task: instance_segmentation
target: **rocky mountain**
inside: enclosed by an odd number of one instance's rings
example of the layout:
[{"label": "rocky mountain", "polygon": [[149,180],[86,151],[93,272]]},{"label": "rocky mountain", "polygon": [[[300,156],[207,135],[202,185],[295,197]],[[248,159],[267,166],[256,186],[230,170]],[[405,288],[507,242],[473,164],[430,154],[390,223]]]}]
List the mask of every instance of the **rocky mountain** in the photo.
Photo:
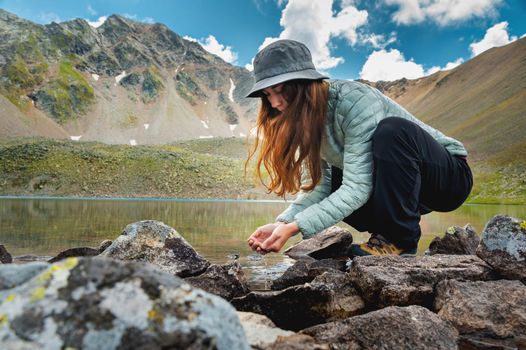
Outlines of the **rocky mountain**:
[{"label": "rocky mountain", "polygon": [[198,43],[186,40],[162,24],[145,24],[115,15],[111,16],[98,28],[91,27],[85,20],[79,19],[45,25],[36,24],[0,9],[0,137],[37,135],[51,137],[64,137],[113,143],[149,144],[215,136],[243,136],[247,134],[257,109],[257,101],[243,99],[252,82],[251,74],[245,69],[228,64],[218,57],[204,50]]}]

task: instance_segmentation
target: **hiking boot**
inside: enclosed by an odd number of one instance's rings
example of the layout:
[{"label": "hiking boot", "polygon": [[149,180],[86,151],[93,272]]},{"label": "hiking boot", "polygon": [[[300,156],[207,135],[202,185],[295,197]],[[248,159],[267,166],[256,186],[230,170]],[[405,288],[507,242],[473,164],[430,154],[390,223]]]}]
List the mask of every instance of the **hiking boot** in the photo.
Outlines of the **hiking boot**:
[{"label": "hiking boot", "polygon": [[350,249],[352,256],[383,255],[416,255],[416,247],[411,249],[405,249],[399,248],[385,239],[384,237],[378,234],[372,234],[368,241],[360,244],[352,244]]}]

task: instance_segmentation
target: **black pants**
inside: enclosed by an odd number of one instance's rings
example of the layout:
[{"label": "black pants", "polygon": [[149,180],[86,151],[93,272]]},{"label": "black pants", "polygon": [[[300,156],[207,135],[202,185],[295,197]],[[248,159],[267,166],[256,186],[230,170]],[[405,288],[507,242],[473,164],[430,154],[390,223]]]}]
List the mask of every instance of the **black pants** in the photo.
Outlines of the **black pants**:
[{"label": "black pants", "polygon": [[[388,240],[401,248],[411,249],[416,247],[421,235],[420,224],[420,216],[431,211],[447,212],[456,209],[465,201],[471,190],[473,182],[471,170],[463,157],[453,156],[429,134],[415,123],[398,117],[382,119],[373,135],[373,192],[368,202],[343,220],[357,230],[380,234]],[[332,192],[342,185],[342,169],[332,166]]]}]

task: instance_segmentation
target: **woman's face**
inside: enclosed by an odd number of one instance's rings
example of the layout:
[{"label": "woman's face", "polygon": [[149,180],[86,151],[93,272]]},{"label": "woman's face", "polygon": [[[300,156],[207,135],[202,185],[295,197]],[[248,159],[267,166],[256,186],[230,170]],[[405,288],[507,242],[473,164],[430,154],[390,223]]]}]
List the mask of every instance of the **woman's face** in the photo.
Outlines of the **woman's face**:
[{"label": "woman's face", "polygon": [[288,104],[282,92],[283,88],[283,84],[278,84],[267,88],[262,91],[273,108],[279,110],[277,111],[283,112],[287,108]]}]

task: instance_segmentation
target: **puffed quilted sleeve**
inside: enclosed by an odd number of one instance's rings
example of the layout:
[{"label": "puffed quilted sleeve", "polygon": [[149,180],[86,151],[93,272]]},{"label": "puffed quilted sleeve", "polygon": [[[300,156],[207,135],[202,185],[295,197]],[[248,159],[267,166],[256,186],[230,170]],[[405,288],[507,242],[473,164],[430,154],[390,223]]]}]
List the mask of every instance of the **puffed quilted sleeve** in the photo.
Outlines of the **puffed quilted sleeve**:
[{"label": "puffed quilted sleeve", "polygon": [[372,172],[373,168],[372,149],[372,137],[378,123],[384,113],[384,108],[381,100],[371,90],[363,89],[354,89],[349,91],[344,91],[342,101],[336,109],[337,119],[344,133],[343,162],[343,175],[342,184],[340,188],[319,202],[311,205],[295,215],[294,219],[297,223],[304,238],[308,238],[330,226],[339,222],[368,201],[372,191]]},{"label": "puffed quilted sleeve", "polygon": [[[329,195],[331,190],[331,172],[330,167],[323,159],[321,163],[322,169],[322,174],[320,181],[313,190],[308,192],[304,191],[300,191],[296,198],[290,206],[275,219],[278,221],[289,223],[293,221],[296,214],[302,211],[306,208],[320,201]],[[308,184],[311,180],[307,170],[304,168],[302,171],[302,184]]]}]

